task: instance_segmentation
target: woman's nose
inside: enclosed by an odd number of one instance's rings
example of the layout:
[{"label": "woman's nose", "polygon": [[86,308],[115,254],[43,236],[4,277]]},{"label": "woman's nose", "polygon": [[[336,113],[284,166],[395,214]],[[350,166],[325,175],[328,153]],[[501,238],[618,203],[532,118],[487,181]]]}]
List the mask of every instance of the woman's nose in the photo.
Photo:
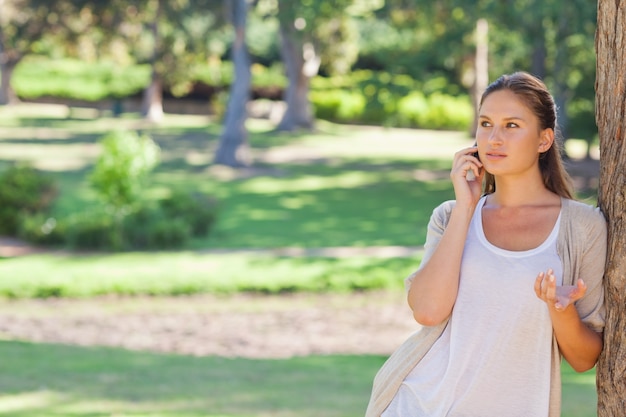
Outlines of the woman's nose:
[{"label": "woman's nose", "polygon": [[489,133],[488,139],[488,143],[492,144],[498,144],[502,143],[501,131],[498,127],[494,127]]}]

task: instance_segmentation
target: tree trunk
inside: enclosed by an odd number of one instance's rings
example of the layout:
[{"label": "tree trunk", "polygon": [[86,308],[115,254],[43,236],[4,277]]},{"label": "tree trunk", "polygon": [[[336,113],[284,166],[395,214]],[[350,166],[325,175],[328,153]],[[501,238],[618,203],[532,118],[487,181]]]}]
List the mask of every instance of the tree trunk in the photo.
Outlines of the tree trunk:
[{"label": "tree trunk", "polygon": [[159,75],[153,70],[151,82],[149,86],[144,91],[142,102],[142,116],[147,119],[154,122],[160,122],[163,118],[164,113],[163,110],[163,104],[162,81]]},{"label": "tree trunk", "polygon": [[596,119],[599,132],[601,156],[600,171],[599,204],[608,221],[608,256],[604,282],[607,309],[606,324],[604,335],[604,349],[597,364],[598,417],[622,417],[626,409],[626,78],[624,71],[626,64],[626,0],[599,0],[596,37],[597,62],[596,67]]},{"label": "tree trunk", "polygon": [[150,85],[144,91],[141,108],[142,116],[147,119],[154,122],[160,122],[163,118],[163,83],[161,74],[156,70],[156,65],[159,55],[161,40],[159,32],[159,22],[162,11],[162,0],[158,0],[156,4],[156,8],[154,20],[150,23],[150,29],[154,42],[152,54],[150,61],[152,73]]},{"label": "tree trunk", "polygon": [[2,58],[2,54],[0,49],[0,75],[1,79],[0,84],[0,105],[6,105],[13,104],[19,102],[19,100],[13,89],[11,85],[12,76],[17,63],[13,62],[5,62]]},{"label": "tree trunk", "polygon": [[478,111],[482,94],[489,84],[488,61],[488,23],[486,19],[479,19],[476,24],[475,37],[476,45],[474,63],[474,82],[472,88],[473,103],[474,117],[470,132],[471,136],[475,137],[478,121]]},{"label": "tree trunk", "polygon": [[301,128],[311,130],[314,126],[314,118],[310,102],[308,98],[310,78],[318,73],[320,63],[320,59],[311,43],[302,43],[294,30],[281,21],[280,27],[281,43],[281,54],[286,70],[288,81],[288,86],[285,92],[284,99],[286,103],[286,110],[277,128],[280,131],[291,131]]},{"label": "tree trunk", "polygon": [[[19,101],[11,85],[12,76],[15,68],[20,60],[15,54],[12,56],[6,51],[5,44],[5,38],[2,25],[0,27],[0,105],[12,104]],[[0,10],[2,9],[4,1],[0,0]],[[2,16],[0,16],[1,21]]]},{"label": "tree trunk", "polygon": [[230,89],[230,95],[225,117],[224,127],[215,156],[214,163],[235,167],[250,165],[248,142],[248,132],[245,125],[247,114],[246,106],[250,96],[251,77],[250,64],[246,41],[246,23],[248,7],[247,0],[234,0],[232,4],[232,18],[236,35],[232,50],[232,58],[235,69],[235,77]]}]

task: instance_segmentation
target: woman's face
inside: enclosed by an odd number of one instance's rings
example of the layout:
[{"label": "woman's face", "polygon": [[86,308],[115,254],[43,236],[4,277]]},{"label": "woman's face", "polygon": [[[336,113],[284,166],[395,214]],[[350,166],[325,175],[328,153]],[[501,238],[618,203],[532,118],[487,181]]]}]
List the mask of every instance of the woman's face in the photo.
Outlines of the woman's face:
[{"label": "woman's face", "polygon": [[480,109],[476,137],[480,158],[486,170],[494,176],[505,175],[522,175],[533,170],[538,170],[538,159],[539,153],[547,151],[552,144],[554,137],[552,129],[541,129],[538,118],[518,96],[509,90],[498,90],[488,95],[484,100]]}]

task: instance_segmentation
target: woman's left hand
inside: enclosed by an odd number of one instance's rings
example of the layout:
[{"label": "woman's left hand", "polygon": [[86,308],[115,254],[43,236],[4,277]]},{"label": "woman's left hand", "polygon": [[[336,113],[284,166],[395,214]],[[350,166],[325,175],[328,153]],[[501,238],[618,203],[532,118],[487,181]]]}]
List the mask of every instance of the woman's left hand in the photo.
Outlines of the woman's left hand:
[{"label": "woman's left hand", "polygon": [[557,311],[564,311],[567,307],[583,297],[587,289],[586,285],[581,278],[578,280],[575,286],[557,286],[553,270],[549,269],[546,273],[542,272],[536,278],[534,287],[537,297],[547,303],[549,307],[553,308]]}]

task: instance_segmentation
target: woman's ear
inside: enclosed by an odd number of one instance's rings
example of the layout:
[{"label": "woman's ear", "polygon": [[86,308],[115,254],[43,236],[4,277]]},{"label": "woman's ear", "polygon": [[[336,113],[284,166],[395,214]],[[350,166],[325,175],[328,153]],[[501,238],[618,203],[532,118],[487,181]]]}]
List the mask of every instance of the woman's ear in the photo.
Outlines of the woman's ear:
[{"label": "woman's ear", "polygon": [[548,151],[552,145],[555,139],[554,130],[550,128],[547,128],[542,131],[540,136],[541,136],[538,150],[540,154]]}]

